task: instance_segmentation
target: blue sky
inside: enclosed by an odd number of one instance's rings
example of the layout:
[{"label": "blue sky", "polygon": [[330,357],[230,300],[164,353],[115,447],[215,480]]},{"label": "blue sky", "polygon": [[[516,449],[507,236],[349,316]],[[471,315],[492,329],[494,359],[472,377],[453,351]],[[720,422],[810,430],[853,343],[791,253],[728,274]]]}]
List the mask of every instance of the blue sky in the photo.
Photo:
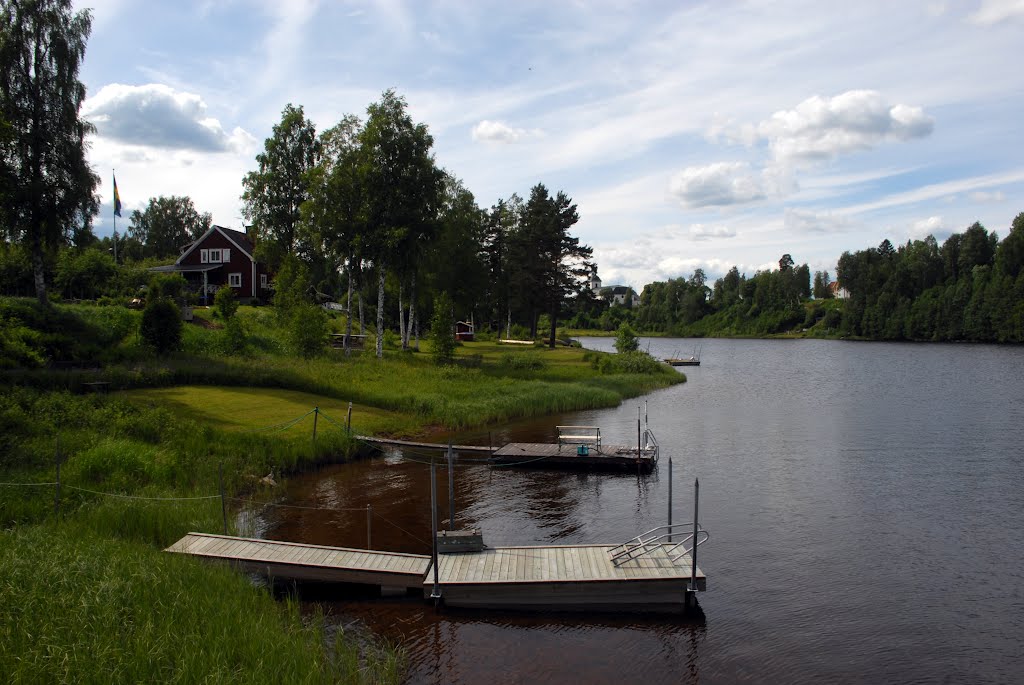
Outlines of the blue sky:
[{"label": "blue sky", "polygon": [[431,129],[437,162],[464,181],[483,208],[541,182],[574,198],[581,218],[575,233],[593,248],[603,282],[634,285],[690,274],[698,266],[715,278],[735,264],[748,274],[777,264],[782,253],[831,273],[841,252],[933,234],[940,240],[977,220],[1003,236],[1024,205],[1024,69],[1024,0],[860,2],[470,2],[299,0],[168,2],[88,0],[76,6],[94,8],[94,27],[81,75],[89,94],[82,113],[98,127],[89,158],[102,178],[103,212],[95,224],[98,235],[111,233],[112,169],[126,210],[117,229],[127,228],[128,214],[158,195],[188,195],[220,225],[241,229],[240,184],[286,104],[301,105],[320,131],[350,112],[359,115],[389,87],[407,98],[411,115]]}]

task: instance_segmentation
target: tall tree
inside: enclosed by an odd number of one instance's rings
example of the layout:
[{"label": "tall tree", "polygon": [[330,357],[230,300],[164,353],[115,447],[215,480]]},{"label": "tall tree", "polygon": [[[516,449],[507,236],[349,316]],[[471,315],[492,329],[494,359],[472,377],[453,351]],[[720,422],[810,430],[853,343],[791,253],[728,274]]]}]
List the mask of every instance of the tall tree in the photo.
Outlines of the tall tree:
[{"label": "tall tree", "polygon": [[302,106],[296,108],[289,104],[283,109],[281,121],[273,127],[272,135],[265,140],[264,151],[257,156],[258,169],[247,174],[243,180],[243,215],[255,229],[260,257],[275,269],[286,255],[292,254],[295,247],[297,227],[301,218],[301,204],[308,199],[308,173],[319,162],[320,148],[314,125],[305,118]]},{"label": "tall tree", "polygon": [[[550,323],[550,345],[554,348],[556,335],[557,321],[563,304],[567,298],[586,286],[585,279],[592,271],[593,264],[587,261],[592,255],[592,248],[579,244],[579,239],[569,234],[569,230],[580,220],[576,206],[564,192],[560,191],[552,198],[546,187],[539,183],[531,191],[531,195],[525,206],[521,232],[523,240],[520,245],[531,246],[532,260],[537,265],[529,274],[533,281],[532,286],[538,289],[534,303],[547,311]],[[536,334],[536,318],[539,308],[531,318],[531,332]]]},{"label": "tall tree", "polygon": [[[431,150],[433,140],[424,124],[414,124],[406,109],[406,101],[392,90],[386,90],[379,101],[368,106],[368,118],[360,136],[362,151],[361,175],[366,195],[367,236],[365,242],[366,253],[378,272],[377,334],[376,355],[383,357],[384,288],[387,269],[399,258],[401,249],[417,249],[417,242],[436,219],[442,174],[435,166]],[[415,269],[407,259],[402,265],[407,269]]]},{"label": "tall tree", "polygon": [[161,196],[156,198],[151,198],[144,211],[134,210],[131,215],[128,237],[139,241],[144,246],[144,257],[165,257],[177,255],[182,246],[201,237],[212,225],[212,216],[208,213],[199,214],[189,196]]},{"label": "tall tree", "polygon": [[347,275],[347,309],[345,353],[350,354],[349,341],[352,331],[352,305],[353,283],[362,259],[362,245],[365,229],[365,196],[360,172],[361,158],[360,140],[361,121],[353,115],[346,115],[339,123],[323,132],[320,137],[321,162],[308,174],[310,199],[302,206],[303,221],[301,227],[304,242],[309,244],[329,270],[337,272],[344,268]]},{"label": "tall tree", "polygon": [[78,115],[87,91],[78,76],[91,30],[91,13],[86,9],[73,14],[71,0],[0,0],[0,120],[6,122],[7,131],[0,138],[0,175],[4,180],[6,197],[0,206],[0,221],[13,239],[28,245],[31,256],[36,297],[44,305],[47,301],[44,267],[44,258],[67,240],[76,229],[88,228],[100,202],[94,193],[99,180],[86,160],[86,137],[94,128]]}]

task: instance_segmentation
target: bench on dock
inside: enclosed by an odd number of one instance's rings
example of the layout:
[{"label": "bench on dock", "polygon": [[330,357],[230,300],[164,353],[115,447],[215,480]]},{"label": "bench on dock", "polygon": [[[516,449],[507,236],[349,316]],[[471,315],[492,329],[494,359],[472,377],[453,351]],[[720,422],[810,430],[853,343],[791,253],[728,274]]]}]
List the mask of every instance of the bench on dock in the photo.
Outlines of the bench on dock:
[{"label": "bench on dock", "polygon": [[600,450],[601,444],[600,426],[555,426],[558,433],[558,444],[560,448],[564,444],[572,444],[576,445],[581,444],[593,445]]}]

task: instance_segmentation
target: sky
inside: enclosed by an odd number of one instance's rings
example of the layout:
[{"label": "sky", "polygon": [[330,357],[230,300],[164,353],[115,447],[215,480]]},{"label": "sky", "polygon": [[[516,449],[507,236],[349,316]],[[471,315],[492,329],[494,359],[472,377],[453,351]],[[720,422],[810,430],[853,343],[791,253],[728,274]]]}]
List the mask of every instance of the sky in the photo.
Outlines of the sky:
[{"label": "sky", "polygon": [[831,3],[818,0],[641,2],[356,0],[84,0],[74,6],[93,11],[93,29],[80,75],[88,91],[82,114],[97,126],[88,157],[101,178],[102,213],[94,223],[98,236],[113,232],[113,172],[124,207],[116,229],[127,229],[130,212],[159,195],[187,195],[219,225],[242,230],[241,183],[287,104],[301,106],[320,132],[350,113],[360,115],[390,87],[406,99],[413,120],[429,126],[437,164],[460,179],[484,208],[540,183],[573,198],[581,218],[573,233],[592,248],[603,284],[643,285],[704,270],[712,280],[736,265],[744,273],[775,267],[783,254],[831,275],[841,253],[933,235],[940,241],[978,221],[1002,237],[1024,205],[1024,0],[986,0]]}]

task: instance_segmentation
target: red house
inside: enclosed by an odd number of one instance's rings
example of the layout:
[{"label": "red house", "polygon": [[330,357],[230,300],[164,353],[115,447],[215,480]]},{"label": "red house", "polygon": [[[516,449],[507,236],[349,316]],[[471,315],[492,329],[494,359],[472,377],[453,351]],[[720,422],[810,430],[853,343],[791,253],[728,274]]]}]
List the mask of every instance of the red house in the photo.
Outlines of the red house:
[{"label": "red house", "polygon": [[226,285],[233,289],[237,298],[244,301],[264,299],[269,286],[269,277],[265,267],[254,259],[254,245],[245,233],[214,225],[197,240],[182,249],[182,254],[173,265],[154,267],[149,271],[160,272],[181,273],[194,291],[198,292],[203,304],[209,303],[217,290]]}]

